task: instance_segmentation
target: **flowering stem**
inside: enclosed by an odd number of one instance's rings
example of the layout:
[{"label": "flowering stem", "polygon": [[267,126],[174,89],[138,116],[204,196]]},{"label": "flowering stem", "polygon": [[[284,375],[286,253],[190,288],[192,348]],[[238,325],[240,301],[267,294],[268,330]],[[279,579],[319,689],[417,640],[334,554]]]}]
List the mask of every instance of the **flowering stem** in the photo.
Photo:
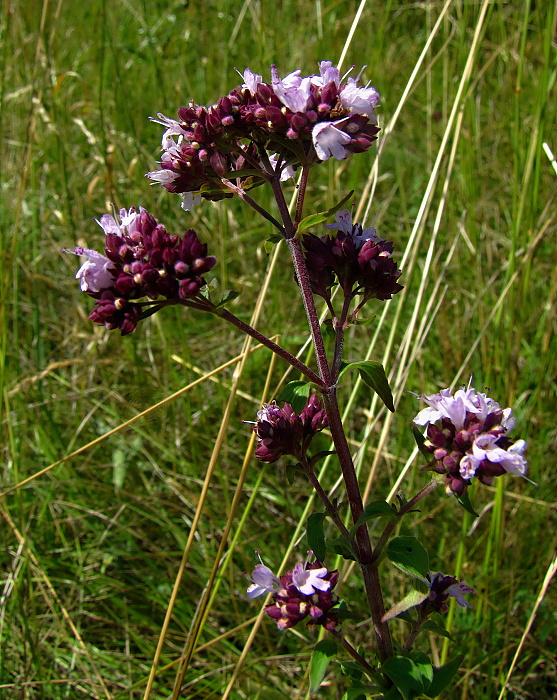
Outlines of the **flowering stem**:
[{"label": "flowering stem", "polygon": [[[342,422],[336,394],[336,390],[328,363],[317,312],[301,244],[296,237],[296,232],[277,176],[270,181],[284,226],[288,243],[308,320],[314,346],[319,373],[325,386],[323,398],[331,433],[341,468],[350,506],[352,519],[355,524],[363,511],[363,503],[357,477]],[[392,642],[387,622],[381,621],[385,611],[378,569],[372,555],[372,549],[367,527],[364,523],[357,531],[356,536],[358,561],[361,566],[367,598],[373,622],[380,660],[383,662],[393,654]]]},{"label": "flowering stem", "polygon": [[353,297],[351,295],[347,295],[344,300],[341,316],[336,322],[335,335],[335,346],[332,367],[332,379],[336,384],[340,371],[344,345],[344,336],[346,323],[349,307]]},{"label": "flowering stem", "polygon": [[297,231],[297,229],[302,217],[305,194],[310,168],[310,166],[304,165],[302,169],[302,172],[300,180],[299,185],[294,222],[294,225]]},{"label": "flowering stem", "polygon": [[269,212],[262,207],[246,193],[244,189],[235,185],[229,180],[225,178],[221,178],[221,182],[231,191],[238,196],[274,226],[283,235],[285,235],[285,231],[283,227]]},{"label": "flowering stem", "polygon": [[327,512],[331,517],[337,526],[342,535],[348,540],[350,539],[350,534],[339,515],[337,509],[330,500],[321,485],[317,476],[311,467],[305,464],[304,463],[305,471],[319,497],[323,503]]},{"label": "flowering stem", "polygon": [[379,538],[374,549],[373,555],[374,561],[378,560],[383,550],[396,526],[398,519],[413,509],[416,504],[432,492],[441,483],[434,479],[423,488],[409,501],[398,511],[396,520],[394,519],[387,524],[383,532]]},{"label": "flowering stem", "polygon": [[283,348],[238,318],[226,309],[215,307],[212,312],[241,330],[248,335],[267,347],[273,352],[283,359],[295,369],[301,372],[307,379],[315,384],[322,390],[325,388],[324,383],[316,373],[308,367],[300,360]]},{"label": "flowering stem", "polygon": [[418,620],[414,624],[412,630],[407,639],[404,645],[404,649],[410,651],[424,623],[427,619],[427,613],[425,613],[419,609],[418,616]]},{"label": "flowering stem", "polygon": [[342,635],[336,628],[329,631],[342,645],[345,649],[354,659],[359,664],[364,668],[369,675],[373,678],[377,676],[377,672],[354,648]]}]

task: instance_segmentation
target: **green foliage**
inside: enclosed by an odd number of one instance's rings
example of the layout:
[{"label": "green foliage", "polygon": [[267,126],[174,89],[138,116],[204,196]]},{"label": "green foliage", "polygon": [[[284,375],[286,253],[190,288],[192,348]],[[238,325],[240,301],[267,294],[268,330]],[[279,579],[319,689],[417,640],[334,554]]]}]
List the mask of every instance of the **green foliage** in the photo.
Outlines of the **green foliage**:
[{"label": "green foliage", "polygon": [[343,363],[343,368],[339,375],[339,379],[348,370],[353,368],[357,369],[363,382],[378,394],[378,395],[390,411],[394,412],[394,406],[392,392],[384,369],[381,363],[370,361],[359,361],[357,362]]},{"label": "green foliage", "polygon": [[388,544],[386,550],[387,556],[392,563],[403,572],[420,579],[424,580],[429,570],[429,557],[427,552],[421,544],[415,537],[407,536],[401,536],[392,539]]},{"label": "green foliage", "polygon": [[313,696],[316,694],[324,678],[328,665],[337,653],[337,645],[335,641],[331,639],[324,639],[315,645],[311,659],[309,672],[310,682],[310,692]]}]

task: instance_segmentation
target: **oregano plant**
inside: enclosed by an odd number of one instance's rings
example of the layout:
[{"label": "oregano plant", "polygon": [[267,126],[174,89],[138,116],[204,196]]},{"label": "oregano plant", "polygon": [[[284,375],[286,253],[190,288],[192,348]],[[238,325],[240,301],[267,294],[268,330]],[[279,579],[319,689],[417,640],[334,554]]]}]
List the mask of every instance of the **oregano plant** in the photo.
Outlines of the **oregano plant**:
[{"label": "oregano plant", "polygon": [[[353,221],[348,205],[353,193],[348,193],[330,210],[314,213],[305,211],[305,199],[313,170],[330,158],[342,161],[369,150],[379,133],[375,112],[380,98],[374,87],[360,85],[360,77],[342,76],[329,60],[319,62],[319,73],[303,77],[298,69],[282,79],[273,65],[270,83],[247,68],[241,76],[244,82],[207,109],[190,101],[173,119],[160,114],[154,121],[164,126],[160,167],[146,176],[172,193],[180,193],[185,211],[203,202],[238,197],[269,225],[267,251],[283,240],[289,249],[293,270],[292,298],[302,297],[316,364],[309,365],[231,312],[227,306],[240,292],[232,289],[217,297],[208,278],[217,261],[192,228],[183,235],[172,234],[147,210],[130,207],[98,221],[106,237],[104,253],[79,247],[70,252],[86,258],[76,275],[83,291],[95,301],[90,320],[127,336],[144,319],[172,304],[221,318],[271,350],[301,375],[288,385],[276,401],[263,405],[255,417],[256,459],[271,465],[282,461],[304,476],[305,488],[314,490],[322,505],[306,523],[310,551],[285,572],[274,572],[263,541],[259,544],[263,554],[253,570],[247,596],[254,600],[266,595],[265,614],[283,631],[304,624],[323,630],[324,638],[316,643],[309,670],[311,692],[316,693],[334,658],[346,681],[346,698],[434,698],[449,686],[461,663],[461,655],[438,667],[415,643],[423,632],[451,638],[442,622],[451,598],[467,609],[474,589],[451,574],[431,571],[429,552],[417,538],[398,533],[402,521],[409,519],[439,485],[473,514],[467,488],[475,481],[487,484],[506,474],[526,476],[525,442],[508,437],[514,423],[510,408],[502,408],[494,399],[470,386],[417,397],[427,405],[414,418],[413,432],[423,460],[422,470],[432,472],[433,477],[417,494],[400,494],[393,504],[374,494],[369,503],[364,502],[338,403],[338,388],[355,371],[391,412],[395,407],[385,368],[378,361],[345,361],[347,329],[361,321],[362,310],[371,311],[402,290],[405,278],[394,257],[395,244],[374,229]],[[356,565],[361,575],[361,591],[369,609],[369,621],[354,618],[350,604],[336,593],[340,573],[329,564],[337,555]],[[387,610],[382,569],[393,565],[408,578],[408,593]],[[342,477],[343,492],[333,500],[319,481],[319,463],[333,456]],[[271,189],[278,216],[257,203],[256,187]],[[350,628],[367,624],[367,644],[357,649],[351,644]],[[314,437],[326,428],[331,433],[334,450],[315,449]],[[393,640],[390,623],[395,617],[407,621],[406,636]],[[296,200],[292,212],[285,199],[284,185],[296,177]],[[323,300],[327,310],[325,324],[320,321],[315,299]]]}]

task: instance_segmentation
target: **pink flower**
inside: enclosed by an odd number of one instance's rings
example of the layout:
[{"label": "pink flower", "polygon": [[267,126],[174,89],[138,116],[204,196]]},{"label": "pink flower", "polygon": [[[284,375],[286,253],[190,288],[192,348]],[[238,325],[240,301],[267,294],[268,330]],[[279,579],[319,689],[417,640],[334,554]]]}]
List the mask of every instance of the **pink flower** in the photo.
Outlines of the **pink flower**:
[{"label": "pink flower", "polygon": [[82,291],[96,293],[111,286],[115,278],[113,265],[110,260],[95,250],[85,249],[81,247],[77,247],[72,251],[65,251],[81,256],[86,256],[87,260],[81,266],[75,276],[76,279],[80,279],[80,287]]},{"label": "pink flower", "polygon": [[344,120],[340,120],[336,122],[320,122],[315,125],[312,130],[312,139],[318,158],[323,161],[328,160],[331,156],[339,160],[343,159],[349,154],[345,147],[351,140],[350,136],[336,127],[335,125],[340,123]]},{"label": "pink flower", "polygon": [[331,585],[329,581],[323,578],[329,574],[327,568],[323,567],[315,569],[308,569],[308,560],[304,563],[297,563],[293,570],[292,577],[292,581],[295,587],[304,595],[312,595],[318,591],[328,591]]},{"label": "pink flower", "polygon": [[271,71],[272,77],[272,86],[275,94],[285,106],[293,112],[305,112],[306,110],[311,88],[311,77],[300,78],[300,70],[294,71],[281,80],[276,69],[273,65]]},{"label": "pink flower", "polygon": [[254,599],[266,593],[274,593],[280,590],[282,586],[280,581],[269,568],[262,564],[256,565],[251,578],[253,582],[247,589],[247,594],[250,599]]}]

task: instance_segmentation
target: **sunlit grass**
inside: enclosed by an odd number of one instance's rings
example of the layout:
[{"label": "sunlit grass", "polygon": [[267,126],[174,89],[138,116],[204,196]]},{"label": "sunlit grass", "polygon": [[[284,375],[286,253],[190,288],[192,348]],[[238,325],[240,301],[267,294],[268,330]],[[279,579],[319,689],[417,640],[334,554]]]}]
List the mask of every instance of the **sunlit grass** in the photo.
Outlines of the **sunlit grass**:
[{"label": "sunlit grass", "polygon": [[[421,392],[466,381],[470,372],[499,402],[517,407],[517,434],[529,441],[530,475],[540,489],[510,477],[497,489],[477,488],[472,497],[481,517],[475,523],[439,491],[406,530],[428,544],[434,570],[456,571],[477,590],[473,613],[456,611],[450,625],[456,640],[446,651],[440,638],[421,641],[437,661],[462,649],[466,655],[454,697],[489,699],[499,693],[555,552],[556,340],[555,174],[541,144],[555,142],[555,7],[549,3],[489,4],[481,26],[479,3],[450,3],[411,82],[410,76],[445,5],[368,3],[363,9],[343,66],[368,64],[365,74],[382,93],[380,150],[319,168],[308,196],[308,211],[330,207],[352,188],[359,213],[395,242],[406,291],[370,324],[351,330],[346,357],[383,359],[395,389],[398,413],[387,417],[357,382],[340,393],[363,484],[371,498],[386,497],[407,463],[399,488],[411,496],[427,479],[408,458],[414,448],[408,426],[418,404],[404,389]],[[233,311],[248,321],[260,299],[256,326],[298,352],[306,340],[303,314],[284,249],[271,273],[263,244],[271,230],[239,201],[203,205],[190,215],[181,211],[178,200],[142,178],[157,158],[161,130],[147,119],[160,111],[170,116],[191,98],[208,104],[238,83],[234,68],[314,71],[317,60],[340,57],[359,3],[140,2],[86,4],[12,3],[2,18],[1,87],[2,160],[0,358],[4,457],[3,492],[112,430],[201,377],[242,352],[243,338],[220,321],[170,308],[124,339],[86,321],[91,306],[74,281],[76,259],[59,251],[77,244],[100,247],[101,231],[94,222],[110,206],[144,205],[174,233],[193,225],[219,260],[215,270],[221,289],[243,287]],[[306,697],[305,669],[314,638],[302,629],[303,640],[255,620],[261,606],[246,601],[244,572],[252,569],[258,549],[275,568],[292,547],[289,564],[308,547],[293,534],[302,534],[309,495],[305,482],[288,483],[281,468],[262,469],[249,455],[250,427],[258,402],[272,394],[286,367],[277,361],[264,390],[270,359],[267,349],[251,353],[238,377],[236,363],[2,499],[4,553],[0,608],[0,688],[5,698],[143,698],[184,552],[190,539],[150,698],[171,697],[184,649],[192,658],[184,672],[182,697],[249,698]],[[517,697],[552,698],[556,691],[555,593],[549,587],[508,684]],[[227,403],[231,409],[203,504],[199,500]],[[409,581],[385,570],[389,605],[405,594]],[[358,610],[359,580],[353,571],[341,589]],[[331,459],[322,478],[333,489],[339,473]],[[475,32],[479,46],[465,72]],[[357,644],[368,638],[363,626],[353,633]],[[270,196],[259,187],[254,195],[267,205]],[[330,686],[323,697],[337,697]]]}]

